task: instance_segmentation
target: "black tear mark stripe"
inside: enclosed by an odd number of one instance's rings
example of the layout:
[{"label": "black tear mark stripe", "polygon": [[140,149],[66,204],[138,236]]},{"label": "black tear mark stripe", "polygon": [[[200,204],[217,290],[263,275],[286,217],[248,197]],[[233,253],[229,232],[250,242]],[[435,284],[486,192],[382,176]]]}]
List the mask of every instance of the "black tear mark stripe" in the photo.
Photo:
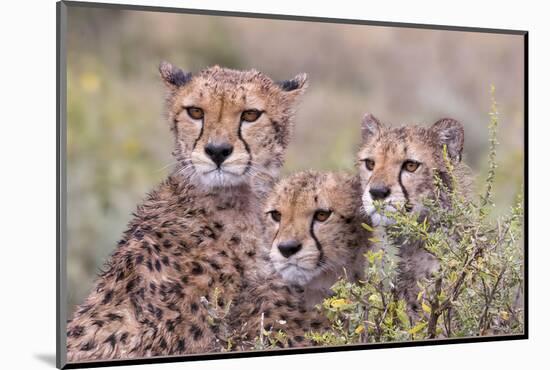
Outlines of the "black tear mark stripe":
[{"label": "black tear mark stripe", "polygon": [[324,256],[323,249],[321,244],[317,238],[314,232],[314,228],[315,220],[312,218],[310,225],[310,234],[313,239],[314,239],[316,246],[320,253],[319,259],[317,265],[319,265],[323,262],[324,258]]},{"label": "black tear mark stripe", "polygon": [[204,128],[204,116],[201,120],[201,125],[199,135],[195,141],[194,141],[193,145],[192,150],[194,150],[198,142],[201,138],[203,134]]},{"label": "black tear mark stripe", "polygon": [[277,229],[274,237],[272,243],[272,245],[274,241],[277,240],[278,235],[280,230],[280,222],[277,227]]},{"label": "black tear mark stripe", "polygon": [[[177,118],[181,113],[182,111],[187,109],[187,107],[181,107],[181,109],[175,114],[173,122],[174,124],[174,128],[176,136],[176,139],[178,136],[178,125],[179,121]],[[204,116],[201,120],[201,125],[199,135],[195,141],[194,142],[192,148],[192,150],[194,150],[198,142],[201,138],[203,134],[204,124]]]},{"label": "black tear mark stripe", "polygon": [[407,206],[409,203],[409,196],[407,191],[405,187],[402,182],[403,167],[402,167],[399,173],[398,180],[400,186],[404,196],[405,200],[405,205]]},{"label": "black tear mark stripe", "polygon": [[241,123],[240,121],[238,131],[238,136],[239,140],[243,142],[245,149],[248,155],[248,159],[247,166],[244,172],[245,174],[249,170],[251,166],[252,156],[249,145],[248,144],[244,139],[242,135],[242,128],[243,122],[241,119]]},{"label": "black tear mark stripe", "polygon": [[[409,204],[409,196],[407,191],[404,185],[403,186],[402,177],[403,171],[405,164],[405,162],[404,162],[400,170],[398,178],[398,181],[404,196],[405,200],[405,209],[408,210]],[[404,150],[404,154],[406,157],[407,153],[407,146],[405,146],[403,150]]]}]

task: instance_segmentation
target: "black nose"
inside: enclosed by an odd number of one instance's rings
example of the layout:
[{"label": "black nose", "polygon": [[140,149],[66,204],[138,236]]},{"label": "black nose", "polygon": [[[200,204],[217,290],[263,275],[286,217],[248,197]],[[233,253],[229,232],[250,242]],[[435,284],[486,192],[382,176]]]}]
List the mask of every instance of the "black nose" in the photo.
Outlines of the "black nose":
[{"label": "black nose", "polygon": [[301,243],[295,240],[289,240],[291,241],[286,241],[279,244],[278,248],[280,252],[285,258],[289,258],[292,255],[296,254],[302,247]]},{"label": "black nose", "polygon": [[386,186],[371,186],[370,190],[369,191],[373,200],[382,200],[386,198],[390,195],[390,188]]},{"label": "black nose", "polygon": [[204,148],[205,152],[212,160],[218,167],[232,154],[233,150],[233,146],[229,143],[225,143],[217,144],[209,143]]}]

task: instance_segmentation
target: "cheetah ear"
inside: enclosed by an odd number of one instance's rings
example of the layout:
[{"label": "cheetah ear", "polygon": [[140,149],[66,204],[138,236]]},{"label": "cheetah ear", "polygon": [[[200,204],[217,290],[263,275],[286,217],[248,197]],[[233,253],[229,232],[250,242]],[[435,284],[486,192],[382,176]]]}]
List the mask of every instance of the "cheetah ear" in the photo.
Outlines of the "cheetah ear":
[{"label": "cheetah ear", "polygon": [[306,73],[300,73],[293,78],[288,80],[279,81],[275,83],[280,87],[283,92],[291,93],[294,95],[300,95],[307,89],[308,85],[308,78]]},{"label": "cheetah ear", "polygon": [[375,136],[378,136],[383,126],[378,119],[371,114],[367,112],[364,116],[361,123],[361,130],[362,138],[363,142],[366,142]]},{"label": "cheetah ear", "polygon": [[191,80],[192,76],[191,73],[187,73],[180,69],[165,61],[162,61],[159,66],[159,71],[162,78],[167,87],[171,89],[175,89],[184,85]]},{"label": "cheetah ear", "polygon": [[433,124],[430,129],[436,136],[442,147],[446,145],[449,158],[456,163],[461,161],[464,142],[464,129],[462,123],[450,118],[443,118]]}]

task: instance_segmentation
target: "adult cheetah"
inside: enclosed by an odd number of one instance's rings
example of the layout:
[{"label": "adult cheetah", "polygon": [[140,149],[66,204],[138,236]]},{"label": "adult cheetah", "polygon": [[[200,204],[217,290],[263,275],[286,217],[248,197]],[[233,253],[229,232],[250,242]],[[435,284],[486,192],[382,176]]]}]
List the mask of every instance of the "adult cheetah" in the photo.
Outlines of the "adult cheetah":
[{"label": "adult cheetah", "polygon": [[216,327],[208,324],[208,311],[200,302],[202,297],[209,299],[213,291],[221,291],[220,300],[230,302],[242,289],[242,282],[247,274],[254,270],[261,223],[264,196],[271,188],[283,163],[283,156],[290,138],[295,107],[307,84],[304,74],[278,84],[256,70],[238,71],[214,66],[193,75],[164,62],[159,67],[167,92],[166,100],[168,121],[175,138],[175,157],[178,163],[172,174],[147,196],[145,200],[137,209],[127,231],[106,264],[107,268],[99,277],[92,292],[78,308],[67,328],[67,361],[72,362],[91,360],[121,359],[206,352],[213,349]]}]

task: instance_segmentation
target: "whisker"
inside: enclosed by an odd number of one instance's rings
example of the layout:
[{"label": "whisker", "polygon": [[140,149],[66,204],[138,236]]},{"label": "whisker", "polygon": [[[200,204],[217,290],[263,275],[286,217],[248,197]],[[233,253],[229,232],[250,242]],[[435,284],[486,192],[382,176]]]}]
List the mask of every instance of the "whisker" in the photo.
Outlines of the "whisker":
[{"label": "whisker", "polygon": [[181,162],[177,161],[173,161],[175,162],[172,162],[166,165],[159,169],[154,171],[156,173],[161,171],[171,166],[173,166]]}]

